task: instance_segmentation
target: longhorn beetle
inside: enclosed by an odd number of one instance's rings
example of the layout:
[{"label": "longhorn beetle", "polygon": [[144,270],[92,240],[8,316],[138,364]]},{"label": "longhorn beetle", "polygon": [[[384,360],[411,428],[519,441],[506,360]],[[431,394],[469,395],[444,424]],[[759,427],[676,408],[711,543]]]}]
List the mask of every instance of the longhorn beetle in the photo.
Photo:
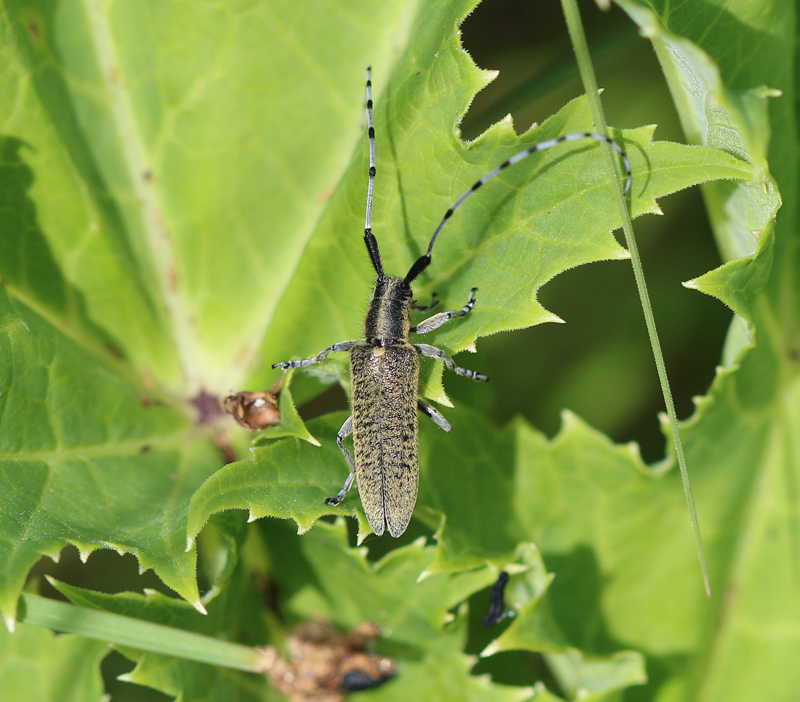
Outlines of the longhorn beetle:
[{"label": "longhorn beetle", "polygon": [[[349,352],[352,389],[352,415],[345,421],[337,435],[337,443],[347,462],[350,472],[340,492],[324,502],[334,505],[341,503],[356,477],[365,514],[374,533],[379,536],[387,529],[394,538],[405,531],[412,515],[418,491],[418,408],[445,431],[450,432],[451,426],[439,411],[421,399],[418,392],[419,355],[443,360],[449,370],[477,381],[489,380],[486,376],[457,366],[443,350],[429,344],[409,342],[409,333],[427,334],[454,318],[464,317],[474,308],[476,287],[471,290],[466,304],[459,310],[438,313],[412,327],[411,311],[432,309],[437,303],[435,294],[431,305],[423,308],[413,300],[411,283],[430,265],[432,250],[443,226],[472,193],[507,168],[536,152],[548,149],[561,143],[589,138],[609,144],[621,156],[627,175],[625,194],[630,190],[631,174],[629,160],[621,147],[608,137],[593,133],[570,134],[536,144],[516,154],[480,179],[449,208],[431,237],[426,253],[417,259],[403,279],[384,272],[379,247],[371,226],[376,167],[371,70],[367,68],[366,101],[369,148],[369,168],[364,241],[377,277],[365,318],[363,339],[340,342],[326,348],[313,358],[276,363],[271,367],[286,369],[303,367],[322,362],[330,352]],[[352,432],[355,459],[343,442]]]}]

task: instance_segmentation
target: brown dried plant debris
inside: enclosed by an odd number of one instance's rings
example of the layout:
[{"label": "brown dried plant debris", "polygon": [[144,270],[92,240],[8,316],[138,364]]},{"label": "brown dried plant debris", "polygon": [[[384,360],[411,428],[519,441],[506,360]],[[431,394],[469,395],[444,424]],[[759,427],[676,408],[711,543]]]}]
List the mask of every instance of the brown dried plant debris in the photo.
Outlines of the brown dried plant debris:
[{"label": "brown dried plant debris", "polygon": [[347,632],[340,632],[329,622],[310,620],[297,626],[286,640],[287,659],[280,657],[274,647],[264,648],[266,660],[264,669],[273,687],[294,702],[343,702],[347,693],[375,687],[389,680],[396,675],[396,663],[393,659],[379,656],[366,649],[380,634],[381,628],[375,623],[367,622]]}]

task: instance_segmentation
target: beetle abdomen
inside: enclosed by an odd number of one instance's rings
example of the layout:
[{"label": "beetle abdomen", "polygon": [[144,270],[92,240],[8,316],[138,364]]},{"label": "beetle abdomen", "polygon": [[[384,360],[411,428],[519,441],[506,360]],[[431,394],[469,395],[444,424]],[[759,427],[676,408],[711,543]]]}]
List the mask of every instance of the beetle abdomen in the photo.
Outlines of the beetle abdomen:
[{"label": "beetle abdomen", "polygon": [[375,535],[382,535],[385,525],[392,536],[397,537],[405,531],[412,515],[418,491],[418,419],[417,412],[419,361],[416,349],[409,344],[387,347],[374,347],[362,342],[351,350],[351,371],[353,402],[353,433],[357,484],[367,519]]}]

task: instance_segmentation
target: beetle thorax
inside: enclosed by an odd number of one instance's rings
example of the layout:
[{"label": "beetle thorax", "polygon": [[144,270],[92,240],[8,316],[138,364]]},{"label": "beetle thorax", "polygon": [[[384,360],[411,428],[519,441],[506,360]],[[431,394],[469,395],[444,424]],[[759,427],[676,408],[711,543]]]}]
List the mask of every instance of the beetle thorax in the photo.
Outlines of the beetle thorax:
[{"label": "beetle thorax", "polygon": [[410,334],[412,305],[413,304],[411,287],[400,278],[394,276],[384,275],[378,279],[372,293],[367,314],[365,320],[365,337],[368,343],[378,346],[390,346],[407,342]]}]

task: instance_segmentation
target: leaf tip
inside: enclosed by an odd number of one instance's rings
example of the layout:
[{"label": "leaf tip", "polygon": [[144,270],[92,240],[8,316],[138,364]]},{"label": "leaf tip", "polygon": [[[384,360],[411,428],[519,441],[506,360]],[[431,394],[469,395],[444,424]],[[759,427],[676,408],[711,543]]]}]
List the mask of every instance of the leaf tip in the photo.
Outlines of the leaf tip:
[{"label": "leaf tip", "polygon": [[4,620],[7,631],[12,634],[15,632],[16,626],[16,620],[14,616],[4,616]]},{"label": "leaf tip", "polygon": [[435,574],[431,569],[427,569],[423,571],[422,571],[418,577],[417,578],[416,583],[419,583],[431,576]]},{"label": "leaf tip", "polygon": [[321,443],[312,435],[309,432],[306,438],[305,436],[305,440],[309,443],[317,447],[321,447]]},{"label": "leaf tip", "polygon": [[198,612],[203,615],[207,615],[208,613],[206,609],[202,603],[198,598],[190,602],[194,608]]},{"label": "leaf tip", "polygon": [[500,646],[498,644],[497,639],[495,639],[480,652],[479,655],[480,658],[485,658],[493,655],[497,653],[501,650]]}]

